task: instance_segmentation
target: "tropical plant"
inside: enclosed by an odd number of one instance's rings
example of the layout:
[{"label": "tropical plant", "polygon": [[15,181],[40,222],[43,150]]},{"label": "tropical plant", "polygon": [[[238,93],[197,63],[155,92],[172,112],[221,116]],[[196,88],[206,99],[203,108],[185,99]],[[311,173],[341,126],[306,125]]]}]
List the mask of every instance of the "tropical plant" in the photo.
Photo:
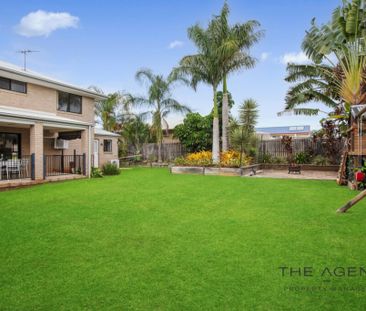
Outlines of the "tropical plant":
[{"label": "tropical plant", "polygon": [[227,87],[227,79],[228,75],[241,69],[246,69],[254,67],[256,61],[255,58],[251,57],[249,51],[253,44],[257,43],[263,35],[263,31],[259,30],[260,24],[257,20],[250,20],[244,23],[238,23],[234,25],[229,25],[229,18],[230,10],[226,1],[220,13],[220,14],[212,20],[209,26],[209,31],[211,31],[217,46],[219,46],[219,51],[223,58],[223,87],[222,122],[222,150],[225,151],[228,149],[228,136],[229,114],[229,103]]},{"label": "tropical plant", "polygon": [[174,136],[179,139],[181,143],[189,153],[208,150],[212,149],[212,115],[202,116],[198,113],[188,113],[182,123],[178,125],[174,128]]},{"label": "tropical plant", "polygon": [[217,100],[217,89],[224,75],[224,65],[225,59],[220,52],[220,46],[218,46],[212,33],[208,29],[204,29],[197,24],[188,29],[188,37],[196,46],[198,50],[197,54],[185,56],[179,61],[179,66],[174,71],[190,79],[190,85],[196,90],[199,83],[202,82],[211,86],[213,93],[213,131],[212,154],[212,160],[214,164],[218,164],[220,159],[219,128],[219,118]]},{"label": "tropical plant", "polygon": [[145,114],[130,114],[128,118],[125,115],[122,121],[120,134],[123,140],[127,145],[131,145],[134,149],[136,154],[140,154],[142,149],[143,144],[149,142],[151,138],[150,128],[148,124],[144,122]]},{"label": "tropical plant", "polygon": [[[119,92],[113,92],[115,93],[108,94],[108,98],[104,100],[100,100],[96,102],[95,106],[95,110],[97,118],[97,122],[101,123],[104,129],[108,131],[115,131],[117,128],[117,118],[118,110],[121,105],[121,100],[123,95]],[[99,88],[95,86],[88,87],[97,93],[104,94],[104,92]]]},{"label": "tropical plant", "polygon": [[239,108],[239,119],[236,123],[231,125],[230,137],[232,146],[237,150],[240,150],[241,153],[245,152],[246,154],[255,155],[255,151],[257,142],[257,139],[255,135],[255,125],[257,124],[258,114],[258,105],[256,101],[252,99],[246,99]]},{"label": "tropical plant", "polygon": [[163,127],[168,129],[167,116],[172,113],[182,113],[184,114],[190,112],[190,109],[173,98],[171,94],[174,84],[178,82],[188,83],[186,80],[175,72],[171,73],[167,78],[161,75],[156,75],[149,69],[141,69],[136,74],[136,78],[140,83],[147,82],[148,96],[144,97],[129,96],[129,102],[133,105],[146,107],[149,109],[146,113],[152,117],[152,129],[156,136],[156,141],[158,145],[158,163],[162,162],[162,156],[161,151],[163,136]]},{"label": "tropical plant", "polygon": [[288,164],[293,162],[293,152],[292,141],[292,137],[284,135],[281,139],[281,142],[284,147],[287,157]]},{"label": "tropical plant", "polygon": [[285,100],[285,107],[284,111],[278,113],[279,116],[287,114],[302,115],[312,116],[321,113],[327,115],[329,113],[318,108],[304,108],[302,105],[316,102],[321,103],[330,108],[332,112],[338,115],[341,107],[339,95],[337,91],[337,75],[333,75],[333,72],[339,71],[339,67],[335,67],[325,64],[317,65],[313,63],[309,64],[295,64],[291,63],[287,65],[287,76],[285,80],[291,83],[296,83],[288,90]]}]

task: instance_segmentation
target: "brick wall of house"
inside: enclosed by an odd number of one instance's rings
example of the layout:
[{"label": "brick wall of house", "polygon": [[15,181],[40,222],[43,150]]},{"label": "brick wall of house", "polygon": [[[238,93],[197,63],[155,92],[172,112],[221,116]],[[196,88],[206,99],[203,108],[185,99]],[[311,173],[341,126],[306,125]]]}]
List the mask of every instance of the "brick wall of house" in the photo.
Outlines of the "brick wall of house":
[{"label": "brick wall of house", "polygon": [[[106,163],[111,162],[109,161],[118,159],[118,137],[95,135],[95,140],[98,140],[99,144],[99,167],[101,167]],[[112,140],[112,152],[104,152],[104,139],[108,139]]]},{"label": "brick wall of house", "polygon": [[87,97],[82,97],[82,114],[57,111],[58,103],[58,91],[53,89],[28,83],[27,86],[27,92],[26,94],[0,89],[0,106],[8,106],[18,108],[34,110],[45,112],[54,113],[59,116],[71,119],[90,123],[94,123],[94,99]]}]

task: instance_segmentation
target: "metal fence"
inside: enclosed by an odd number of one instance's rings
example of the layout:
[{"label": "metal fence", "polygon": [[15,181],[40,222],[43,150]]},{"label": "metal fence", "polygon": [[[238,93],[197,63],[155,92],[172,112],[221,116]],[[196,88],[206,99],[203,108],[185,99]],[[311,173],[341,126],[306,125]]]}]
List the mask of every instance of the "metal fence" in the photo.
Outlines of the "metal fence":
[{"label": "metal fence", "polygon": [[19,159],[16,159],[0,160],[0,180],[10,180],[15,179],[30,178],[31,176],[31,156],[23,156]]},{"label": "metal fence", "polygon": [[73,154],[75,155],[44,155],[44,177],[51,176],[55,176],[69,174],[85,174],[85,155],[79,155]]}]

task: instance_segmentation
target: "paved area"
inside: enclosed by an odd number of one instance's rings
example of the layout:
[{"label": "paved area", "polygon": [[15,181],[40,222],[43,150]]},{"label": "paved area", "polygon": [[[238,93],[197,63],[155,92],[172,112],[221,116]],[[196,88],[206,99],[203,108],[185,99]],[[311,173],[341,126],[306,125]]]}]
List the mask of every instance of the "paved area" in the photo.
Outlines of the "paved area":
[{"label": "paved area", "polygon": [[70,175],[49,176],[44,180],[40,180],[34,181],[29,178],[24,179],[4,180],[0,180],[0,191],[8,189],[15,188],[25,187],[33,185],[46,183],[50,182],[54,182],[68,180],[70,180],[84,178],[86,177],[82,175],[72,174],[68,174]]},{"label": "paved area", "polygon": [[301,174],[294,173],[288,174],[288,170],[260,170],[257,175],[252,176],[252,177],[259,178],[280,178],[299,179],[303,179],[324,180],[336,180],[337,176],[337,172],[327,171],[319,171],[305,170],[301,172]]}]

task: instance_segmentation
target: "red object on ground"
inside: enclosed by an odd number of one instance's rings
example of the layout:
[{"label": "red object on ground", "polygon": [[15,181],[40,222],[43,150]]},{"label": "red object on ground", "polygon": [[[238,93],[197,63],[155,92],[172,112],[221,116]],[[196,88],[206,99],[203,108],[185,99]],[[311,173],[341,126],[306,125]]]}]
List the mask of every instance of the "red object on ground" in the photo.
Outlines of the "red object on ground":
[{"label": "red object on ground", "polygon": [[355,178],[357,182],[362,182],[365,178],[365,174],[361,171],[357,171],[355,174]]}]

